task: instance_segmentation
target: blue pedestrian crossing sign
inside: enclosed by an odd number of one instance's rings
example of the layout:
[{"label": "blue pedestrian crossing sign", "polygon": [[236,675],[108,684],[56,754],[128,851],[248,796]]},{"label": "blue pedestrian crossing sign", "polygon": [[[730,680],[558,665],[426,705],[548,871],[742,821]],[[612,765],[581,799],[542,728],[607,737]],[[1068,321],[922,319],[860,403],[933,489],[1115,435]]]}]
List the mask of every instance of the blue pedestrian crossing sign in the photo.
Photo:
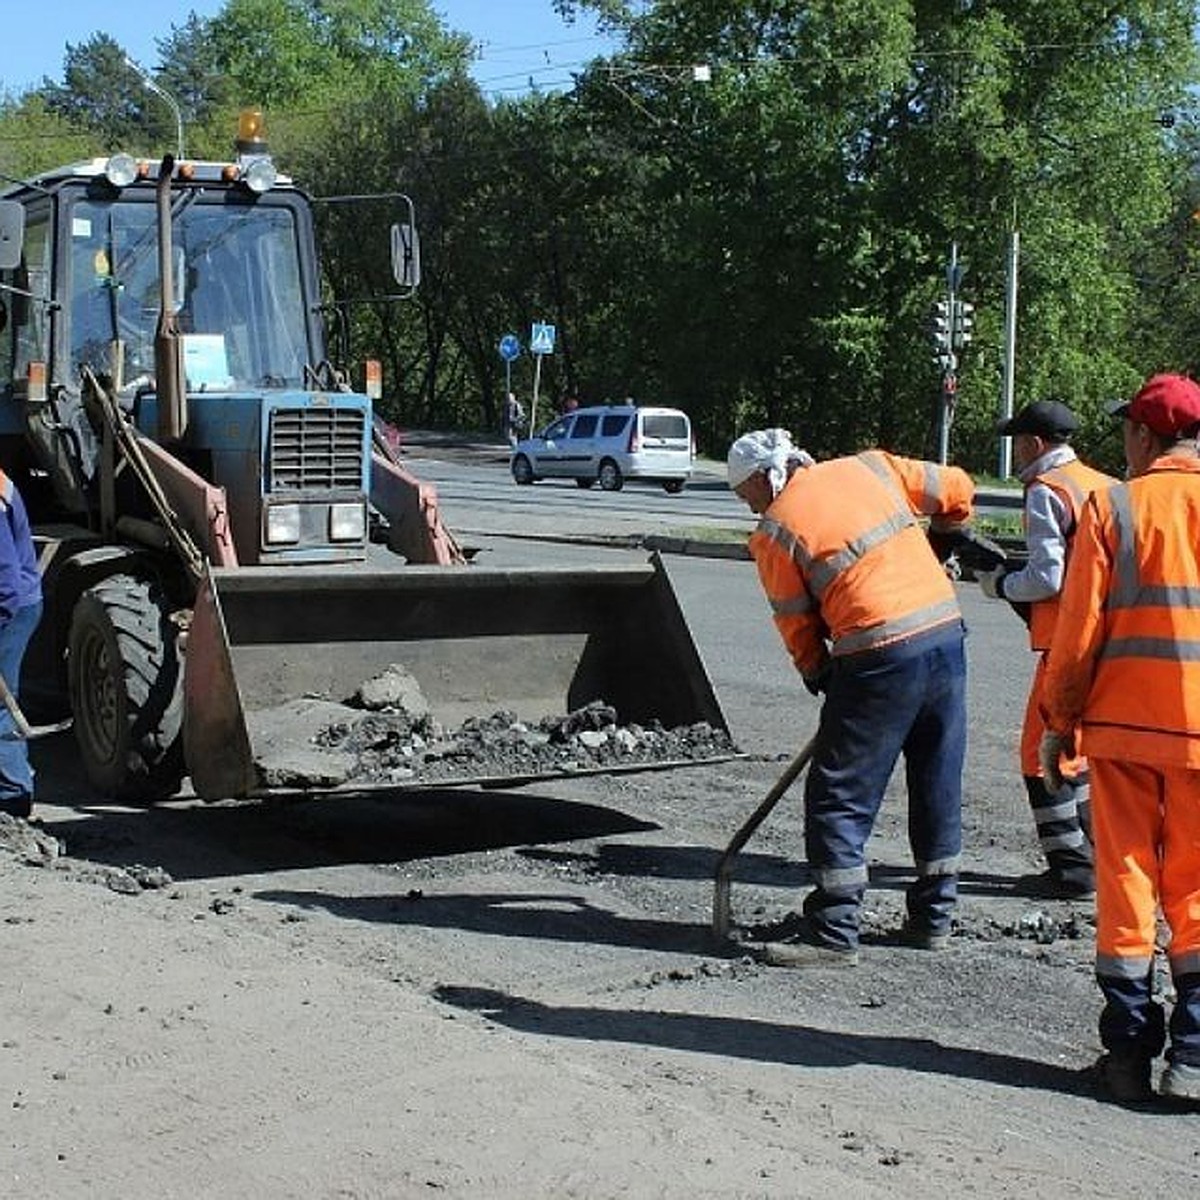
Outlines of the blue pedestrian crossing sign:
[{"label": "blue pedestrian crossing sign", "polygon": [[553,324],[533,323],[530,341],[530,351],[536,355],[553,354],[556,330]]},{"label": "blue pedestrian crossing sign", "polygon": [[498,345],[499,356],[506,362],[511,362],[519,357],[521,350],[519,341],[516,335],[511,333],[503,336]]}]

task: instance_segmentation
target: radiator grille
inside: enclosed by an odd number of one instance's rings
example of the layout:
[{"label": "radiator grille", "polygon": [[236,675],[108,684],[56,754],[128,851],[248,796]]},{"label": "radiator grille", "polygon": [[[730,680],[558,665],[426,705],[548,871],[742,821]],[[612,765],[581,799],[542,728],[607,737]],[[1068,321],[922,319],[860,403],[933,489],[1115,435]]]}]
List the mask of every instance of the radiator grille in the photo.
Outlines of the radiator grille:
[{"label": "radiator grille", "polygon": [[304,408],[300,409],[277,409],[272,412],[270,443],[270,485],[272,490],[361,490],[364,423],[364,415],[360,410],[328,408]]}]

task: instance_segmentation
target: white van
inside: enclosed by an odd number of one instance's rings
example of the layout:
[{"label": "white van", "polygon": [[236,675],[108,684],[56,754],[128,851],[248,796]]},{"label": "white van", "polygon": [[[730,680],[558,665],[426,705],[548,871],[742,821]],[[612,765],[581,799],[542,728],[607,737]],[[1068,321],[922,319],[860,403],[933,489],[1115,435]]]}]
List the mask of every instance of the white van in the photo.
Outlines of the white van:
[{"label": "white van", "polygon": [[558,418],[540,432],[518,442],[512,451],[510,463],[514,480],[523,486],[545,478],[574,478],[578,486],[585,489],[598,482],[603,490],[620,490],[627,478],[660,483],[668,493],[679,493],[692,473],[695,453],[690,421],[684,412],[672,408],[614,405],[581,408]]}]

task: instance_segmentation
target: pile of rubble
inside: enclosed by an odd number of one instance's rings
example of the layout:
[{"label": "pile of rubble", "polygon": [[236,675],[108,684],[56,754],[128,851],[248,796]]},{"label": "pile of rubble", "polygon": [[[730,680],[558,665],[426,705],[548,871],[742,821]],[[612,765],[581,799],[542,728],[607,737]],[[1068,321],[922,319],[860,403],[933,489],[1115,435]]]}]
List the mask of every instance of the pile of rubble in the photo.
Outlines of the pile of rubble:
[{"label": "pile of rubble", "polygon": [[621,724],[614,708],[598,700],[575,711],[528,722],[507,711],[470,717],[454,729],[443,728],[433,717],[416,681],[401,667],[393,664],[381,675],[364,683],[348,705],[310,697],[249,715],[259,778],[265,787],[323,788],[347,784],[433,785],[485,779],[520,779],[717,760],[737,753],[728,734],[704,722],[668,729],[659,724]]}]

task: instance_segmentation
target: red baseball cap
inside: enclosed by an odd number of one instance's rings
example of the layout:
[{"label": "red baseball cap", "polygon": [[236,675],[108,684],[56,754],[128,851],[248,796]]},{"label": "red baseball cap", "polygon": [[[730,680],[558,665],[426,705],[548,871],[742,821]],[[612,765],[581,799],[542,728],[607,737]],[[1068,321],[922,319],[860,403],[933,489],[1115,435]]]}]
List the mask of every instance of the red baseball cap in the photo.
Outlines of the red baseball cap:
[{"label": "red baseball cap", "polygon": [[1119,402],[1110,408],[1110,413],[1143,424],[1162,437],[1177,436],[1200,425],[1200,385],[1186,376],[1165,373],[1155,375],[1146,381],[1131,401]]}]

